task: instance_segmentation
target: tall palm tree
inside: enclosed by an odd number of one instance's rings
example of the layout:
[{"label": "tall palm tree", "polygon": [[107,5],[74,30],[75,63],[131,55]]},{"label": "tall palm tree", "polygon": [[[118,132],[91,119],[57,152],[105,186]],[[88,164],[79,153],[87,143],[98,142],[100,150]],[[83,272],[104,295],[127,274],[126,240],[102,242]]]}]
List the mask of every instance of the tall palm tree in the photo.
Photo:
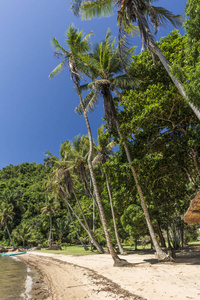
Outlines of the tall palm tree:
[{"label": "tall palm tree", "polygon": [[71,78],[75,85],[78,95],[81,107],[84,117],[88,133],[89,141],[90,148],[88,156],[88,166],[94,189],[100,213],[104,231],[106,238],[108,247],[111,255],[114,261],[114,266],[123,266],[126,262],[118,257],[114,250],[108,228],[103,207],[101,201],[101,199],[92,165],[93,146],[93,142],[91,130],[86,110],[85,109],[80,88],[80,82],[81,76],[78,70],[82,71],[84,66],[82,64],[80,60],[80,55],[82,55],[88,51],[90,47],[89,44],[88,39],[91,34],[87,35],[83,39],[83,34],[76,29],[71,25],[67,32],[67,37],[66,42],[68,46],[70,51],[65,50],[57,41],[54,37],[53,44],[56,50],[63,51],[56,55],[60,56],[61,55],[65,57],[63,61],[53,71],[50,75],[50,78],[58,74],[63,68],[65,63],[68,62],[69,70],[70,70]]},{"label": "tall palm tree", "polygon": [[[86,75],[94,81],[81,87],[85,89],[91,90],[90,97],[86,97],[86,111],[92,110],[99,96],[103,97],[105,116],[108,126],[110,129],[114,126],[117,130],[119,136],[122,141],[131,170],[133,175],[144,213],[149,231],[159,260],[169,260],[172,258],[163,252],[157,241],[146,204],[144,196],[138,178],[136,171],[132,163],[132,158],[127,144],[121,132],[114,101],[113,100],[112,91],[115,91],[119,93],[118,89],[121,88],[129,87],[135,83],[135,80],[129,77],[121,75],[122,71],[121,61],[118,50],[114,48],[114,42],[112,41],[110,32],[108,29],[105,41],[102,42],[96,45],[94,52],[89,55],[82,58],[86,66],[87,64]],[[126,61],[127,57],[124,58]]]},{"label": "tall palm tree", "polygon": [[96,147],[95,147],[98,154],[96,156],[93,160],[93,165],[97,164],[95,163],[100,163],[101,171],[103,176],[105,176],[106,184],[110,201],[111,210],[112,214],[113,221],[115,234],[117,242],[118,247],[120,252],[120,254],[124,254],[124,251],[121,244],[119,237],[118,232],[115,215],[113,203],[112,195],[108,178],[107,174],[103,169],[103,164],[107,161],[109,157],[113,152],[112,150],[115,146],[115,142],[110,140],[110,138],[104,131],[103,124],[98,130],[98,136],[97,143]]},{"label": "tall palm tree", "polygon": [[9,204],[5,202],[1,202],[0,209],[0,224],[3,224],[7,232],[11,243],[14,249],[16,248],[12,240],[10,232],[8,228],[8,224],[7,226],[8,220],[13,220],[14,213],[13,210],[14,208],[12,204]]},{"label": "tall palm tree", "polygon": [[[183,19],[181,15],[174,15],[173,13],[162,7],[157,7],[150,4],[158,0],[106,0],[108,1],[100,0],[93,1],[89,0],[72,0],[72,6],[71,8],[76,15],[82,14],[83,19],[89,19],[93,18],[97,16],[108,16],[112,14],[114,6],[117,5],[118,7],[118,24],[120,28],[120,33],[125,31],[125,32],[129,33],[128,29],[133,23],[137,22],[142,40],[142,49],[146,46],[149,50],[154,60],[154,54],[156,54],[160,60],[179,92],[184,98],[200,121],[200,112],[198,108],[191,102],[189,102],[183,86],[179,80],[172,73],[170,64],[163,53],[158,46],[155,41],[155,36],[160,26],[165,26],[169,23],[176,27],[182,24]],[[154,28],[154,35],[150,29],[150,24]]]}]

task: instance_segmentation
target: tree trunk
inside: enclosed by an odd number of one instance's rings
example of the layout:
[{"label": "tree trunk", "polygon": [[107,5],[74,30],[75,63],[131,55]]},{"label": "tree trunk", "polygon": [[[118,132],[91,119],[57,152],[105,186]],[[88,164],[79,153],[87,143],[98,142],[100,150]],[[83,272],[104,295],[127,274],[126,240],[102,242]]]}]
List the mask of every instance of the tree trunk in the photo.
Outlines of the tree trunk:
[{"label": "tree trunk", "polygon": [[198,189],[192,178],[192,177],[189,172],[187,168],[186,167],[182,168],[184,169],[192,186],[193,190],[196,191]]},{"label": "tree trunk", "polygon": [[159,238],[161,243],[161,247],[167,248],[166,247],[166,245],[164,237],[162,233],[162,231],[160,227],[160,223],[157,221],[156,227],[158,232]]},{"label": "tree trunk", "polygon": [[99,193],[95,175],[93,169],[92,164],[93,144],[91,130],[88,119],[87,114],[85,110],[80,91],[78,83],[77,83],[75,79],[74,81],[76,85],[80,102],[82,111],[83,113],[87,128],[89,140],[90,148],[88,158],[88,163],[90,174],[92,181],[96,197],[96,198],[100,212],[102,222],[105,235],[108,247],[111,255],[114,261],[114,266],[123,266],[127,264],[128,264],[126,260],[121,260],[117,255],[111,242],[111,240],[104,211],[101,201],[100,195]]},{"label": "tree trunk", "polygon": [[[90,239],[94,240],[95,241],[94,246],[95,244],[95,248],[97,244],[98,246],[97,250],[101,253],[104,253],[104,249],[96,242],[94,238],[92,239],[93,235],[92,237],[91,234],[90,229],[88,232],[88,230],[81,221],[80,219],[71,206],[66,198],[64,198],[64,199],[66,203],[67,207],[69,207],[74,214],[77,219],[83,228],[87,233],[89,235]],[[63,188],[61,187],[63,193],[65,194]]]},{"label": "tree trunk", "polygon": [[181,219],[181,229],[180,227],[181,233],[181,245],[183,249],[184,246],[184,223]]},{"label": "tree trunk", "polygon": [[104,173],[105,175],[106,183],[109,196],[111,209],[113,220],[115,234],[117,242],[118,247],[120,252],[120,254],[124,254],[124,251],[120,242],[119,236],[118,233],[116,221],[115,216],[114,210],[112,197],[110,189],[110,186],[107,175],[108,174]]},{"label": "tree trunk", "polygon": [[72,223],[78,239],[83,247],[84,247],[85,251],[86,251],[90,250],[88,248],[81,240],[76,227],[71,214],[70,211],[68,204],[66,205],[67,207],[68,213],[70,217]]},{"label": "tree trunk", "polygon": [[138,242],[136,238],[134,244],[135,242],[135,251],[137,251],[137,244]]},{"label": "tree trunk", "polygon": [[[96,205],[99,213],[100,219],[101,221],[101,217],[99,209],[98,204],[95,198],[95,196],[92,191],[91,187],[86,178],[86,183],[88,191],[89,191],[90,195],[93,200],[93,201]],[[102,224],[102,221],[101,222]]]},{"label": "tree trunk", "polygon": [[95,219],[95,202],[93,198],[93,232],[95,232],[96,226],[96,225],[95,222],[96,224]]},{"label": "tree trunk", "polygon": [[8,222],[4,221],[5,227],[7,231],[10,241],[14,249],[16,249],[16,248],[13,242],[8,228],[7,223]]},{"label": "tree trunk", "polygon": [[[157,259],[160,261],[172,261],[173,259],[163,251],[162,250],[157,241],[155,234],[150,218],[149,214],[144,197],[141,187],[139,183],[136,171],[134,167],[132,165],[131,167],[132,175],[133,175],[136,185],[138,193],[140,197],[141,205],[142,206],[145,217],[149,231],[154,247],[155,247]],[[126,154],[129,164],[132,164],[132,158],[131,158],[129,150],[124,140],[123,142],[123,137],[120,131],[120,128],[118,120],[116,120],[116,125],[117,129],[120,139],[122,139],[124,148],[126,153]]]},{"label": "tree trunk", "polygon": [[126,153],[127,159],[131,167],[132,174],[134,178],[136,186],[138,192],[145,217],[149,231],[152,240],[155,248],[157,257],[159,261],[166,261],[173,260],[170,256],[163,252],[157,241],[153,227],[150,218],[149,214],[144,197],[141,187],[138,180],[137,174],[135,169],[132,165],[132,159],[127,145],[123,138],[123,136],[120,130],[120,125],[118,120],[117,115],[113,101],[112,95],[110,91],[109,86],[105,86],[102,90],[103,97],[104,101],[104,105],[105,115],[108,126],[108,127],[112,127],[113,124],[115,124],[118,133],[120,138],[121,139]]},{"label": "tree trunk", "polygon": [[183,87],[181,83],[175,78],[171,71],[171,67],[170,64],[163,53],[157,45],[156,43],[151,42],[150,45],[151,48],[156,54],[159,58],[164,67],[169,75],[171,79],[177,88],[179,92],[183,97],[189,105],[190,107],[193,111],[199,120],[200,120],[200,112],[199,110],[193,103],[189,102]]},{"label": "tree trunk", "polygon": [[196,151],[192,148],[191,148],[193,160],[195,166],[199,176],[200,176],[200,165]]},{"label": "tree trunk", "polygon": [[168,248],[171,249],[172,249],[172,246],[170,240],[169,227],[167,223],[167,236]]},{"label": "tree trunk", "polygon": [[103,247],[100,246],[93,236],[93,235],[90,229],[87,221],[85,217],[85,215],[83,211],[77,196],[73,187],[72,186],[72,191],[76,200],[77,203],[81,212],[81,214],[84,220],[87,230],[88,233],[92,242],[96,248],[98,252],[103,253],[104,253],[104,251]]}]

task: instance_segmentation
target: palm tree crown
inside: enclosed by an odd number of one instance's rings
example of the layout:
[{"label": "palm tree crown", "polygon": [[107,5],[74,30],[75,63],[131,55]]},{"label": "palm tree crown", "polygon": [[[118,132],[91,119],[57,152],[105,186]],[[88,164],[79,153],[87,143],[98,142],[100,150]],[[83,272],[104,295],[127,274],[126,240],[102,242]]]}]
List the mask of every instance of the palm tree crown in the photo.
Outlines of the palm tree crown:
[{"label": "palm tree crown", "polygon": [[13,205],[12,204],[8,204],[4,202],[2,202],[0,208],[0,220],[1,224],[6,224],[9,219],[12,220],[14,215],[13,209],[14,209]]},{"label": "palm tree crown", "polygon": [[[133,30],[131,27],[133,22],[137,22],[139,29],[140,34],[142,38],[142,49],[147,46],[153,59],[155,62],[155,54],[157,55],[166,70],[171,78],[171,79],[179,91],[179,92],[184,98],[200,121],[200,113],[199,108],[195,106],[192,102],[189,102],[183,86],[181,82],[175,78],[171,71],[171,67],[168,61],[165,56],[159,48],[155,42],[155,38],[150,29],[152,26],[154,29],[154,33],[156,34],[160,26],[166,26],[169,22],[176,27],[182,24],[183,18],[181,15],[175,15],[171,12],[161,7],[156,7],[150,4],[158,0],[91,0],[72,0],[72,6],[71,8],[76,15],[82,14],[83,18],[90,19],[96,16],[109,16],[113,11],[114,5],[119,5],[118,14],[119,36],[119,40],[121,40],[122,31],[128,33],[126,34],[131,34]],[[120,44],[119,42],[119,51],[121,54]]]},{"label": "palm tree crown", "polygon": [[69,51],[65,49],[60,45],[55,37],[53,38],[52,43],[53,46],[55,50],[60,52],[55,52],[55,56],[59,58],[64,57],[63,61],[50,73],[49,78],[51,78],[59,74],[67,64],[69,68],[71,76],[71,78],[74,82],[74,80],[79,83],[81,77],[78,70],[81,70],[81,62],[79,59],[79,55],[85,53],[89,51],[90,47],[89,39],[92,33],[91,32],[84,37],[83,38],[83,33],[81,30],[80,32],[75,28],[73,24],[71,24],[68,29],[66,33],[66,44],[68,45]]},{"label": "palm tree crown", "polygon": [[[82,71],[93,81],[89,83],[81,86],[81,90],[91,90],[89,94],[85,97],[84,102],[86,111],[93,111],[98,99],[102,94],[104,101],[105,116],[108,125],[110,129],[115,122],[116,118],[116,112],[114,103],[112,98],[107,95],[113,92],[119,95],[121,89],[134,86],[140,83],[140,81],[133,77],[128,76],[123,74],[123,68],[121,62],[120,55],[115,43],[115,39],[112,39],[110,30],[108,28],[105,40],[100,43],[97,43],[95,47],[93,52],[88,55],[81,57],[83,64],[88,67]],[[134,48],[132,48],[128,51],[124,52],[123,57],[124,62],[128,63],[131,53],[133,53]],[[80,106],[76,109],[81,112]]]},{"label": "palm tree crown", "polygon": [[133,22],[137,22],[139,28],[143,43],[148,47],[150,47],[150,41],[154,41],[153,36],[150,31],[150,26],[154,27],[154,33],[158,33],[157,32],[160,26],[166,26],[168,22],[176,27],[180,25],[183,19],[181,15],[175,15],[171,12],[164,8],[154,6],[151,4],[157,0],[98,0],[97,0],[72,0],[72,4],[71,8],[75,15],[81,14],[83,19],[90,19],[95,17],[106,16],[113,14],[115,5],[119,6],[118,7],[118,25],[123,27],[126,32]]}]

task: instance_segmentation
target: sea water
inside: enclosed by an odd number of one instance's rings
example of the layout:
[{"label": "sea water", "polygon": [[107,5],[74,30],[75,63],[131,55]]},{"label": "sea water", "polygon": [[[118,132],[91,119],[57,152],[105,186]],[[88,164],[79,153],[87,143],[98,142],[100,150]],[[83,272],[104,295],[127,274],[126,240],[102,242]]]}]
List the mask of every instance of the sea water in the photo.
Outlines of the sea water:
[{"label": "sea water", "polygon": [[27,266],[18,259],[17,258],[5,257],[0,256],[0,300],[7,300],[26,299],[28,298],[26,294],[26,290],[28,291],[30,285],[27,281],[31,280],[30,279],[28,275],[28,271]]}]

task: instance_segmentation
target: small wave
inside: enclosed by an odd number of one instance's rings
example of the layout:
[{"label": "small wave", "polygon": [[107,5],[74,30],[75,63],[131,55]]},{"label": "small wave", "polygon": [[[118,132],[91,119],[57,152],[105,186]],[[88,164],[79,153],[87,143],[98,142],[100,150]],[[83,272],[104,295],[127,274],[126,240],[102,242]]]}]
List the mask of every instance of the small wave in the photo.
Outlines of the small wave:
[{"label": "small wave", "polygon": [[31,298],[30,294],[32,290],[32,286],[33,282],[32,278],[29,274],[31,273],[31,269],[27,266],[27,276],[25,284],[25,292],[21,294],[21,297],[26,300],[31,299]]}]

